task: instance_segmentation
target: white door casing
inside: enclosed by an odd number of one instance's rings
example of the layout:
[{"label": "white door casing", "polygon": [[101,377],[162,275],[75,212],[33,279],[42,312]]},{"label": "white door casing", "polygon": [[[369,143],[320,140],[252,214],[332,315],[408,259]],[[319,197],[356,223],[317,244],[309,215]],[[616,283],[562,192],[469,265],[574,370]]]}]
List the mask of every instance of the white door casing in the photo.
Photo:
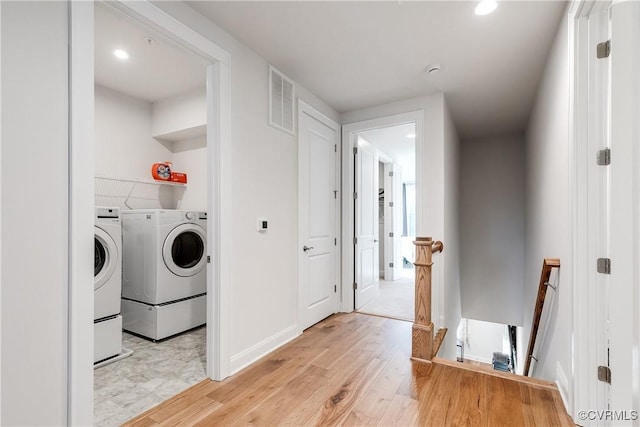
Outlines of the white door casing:
[{"label": "white door casing", "polygon": [[339,125],[300,100],[298,110],[298,168],[299,224],[299,330],[303,330],[338,311],[339,257],[338,245],[339,223],[339,203],[338,199],[339,173]]},{"label": "white door casing", "polygon": [[[94,180],[93,159],[93,37],[94,27],[92,2],[70,2],[70,157],[69,164],[71,180],[69,185],[70,237],[69,332],[68,425],[89,425],[93,423],[93,331],[91,311],[93,292],[85,285],[92,277],[88,255],[79,250],[93,235],[93,187],[85,184]],[[207,230],[208,252],[214,262],[207,265],[207,329],[207,375],[213,379],[223,379],[229,375],[230,367],[228,323],[229,295],[229,258],[230,239],[228,233],[231,214],[229,168],[230,151],[229,128],[230,120],[229,87],[229,54],[210,40],[202,36],[148,1],[125,2],[117,1],[103,4],[119,10],[135,21],[155,29],[188,50],[202,57],[210,63],[207,70],[207,151],[209,176],[208,203],[209,218]]]},{"label": "white door casing", "polygon": [[587,6],[586,11],[575,2],[571,25],[575,27],[572,57],[574,70],[572,93],[572,147],[572,213],[574,226],[572,232],[574,305],[575,367],[573,382],[573,401],[564,401],[576,422],[586,426],[602,424],[602,420],[582,419],[580,411],[604,410],[608,407],[609,385],[597,380],[596,367],[607,364],[607,329],[606,319],[609,279],[608,275],[597,273],[595,263],[598,258],[608,256],[608,212],[609,175],[607,166],[598,166],[593,155],[609,145],[608,124],[608,112],[609,58],[596,58],[595,40],[607,40],[609,31],[608,4],[604,2],[594,2],[592,7]]},{"label": "white door casing", "polygon": [[[639,425],[640,395],[640,263],[640,151],[637,143],[640,133],[640,82],[637,77],[640,67],[640,59],[637,54],[640,42],[640,5],[636,2],[598,2],[576,1],[570,10],[571,107],[571,169],[573,235],[574,337],[573,403],[569,409],[579,425]],[[595,367],[608,365],[611,370],[611,386],[597,380]],[[596,165],[595,154],[606,146],[611,149],[610,165]],[[596,258],[609,258],[611,262],[610,274],[596,273]],[[596,58],[596,44],[611,41],[609,57]],[[590,411],[593,416],[585,418],[584,411]]]},{"label": "white door casing", "polygon": [[355,207],[355,276],[356,280],[355,295],[355,308],[358,309],[379,295],[379,262],[378,185],[378,155],[375,149],[361,137],[358,137],[358,146],[356,155],[355,176],[356,184]]},{"label": "white door casing", "polygon": [[[591,98],[590,116],[588,132],[588,144],[590,151],[596,153],[600,150],[610,146],[609,119],[608,115],[610,75],[610,58],[597,58],[593,48],[589,56],[589,91]],[[589,224],[591,244],[589,248],[592,259],[609,257],[610,247],[610,225],[611,221],[609,204],[610,192],[610,167],[597,165],[593,160],[589,165],[590,171],[588,183],[591,195],[589,199],[590,207]],[[592,314],[593,329],[598,338],[595,342],[594,354],[596,366],[608,366],[609,328],[609,299],[610,275],[596,273],[593,278],[597,308]],[[609,38],[610,26],[609,7],[592,13],[589,20],[591,40],[605,40]],[[606,409],[609,404],[610,386],[604,382],[596,382],[597,398],[597,408]]]},{"label": "white door casing", "polygon": [[416,136],[415,142],[416,158],[416,227],[417,233],[421,233],[424,228],[423,219],[423,179],[424,133],[424,110],[417,110],[346,124],[342,128],[342,216],[343,220],[341,230],[342,241],[341,252],[342,276],[341,312],[353,312],[355,304],[355,293],[352,286],[355,282],[355,246],[353,242],[355,235],[355,226],[354,222],[355,208],[353,194],[356,190],[355,185],[355,157],[353,150],[357,145],[357,135],[362,132],[391,126],[414,123]]}]

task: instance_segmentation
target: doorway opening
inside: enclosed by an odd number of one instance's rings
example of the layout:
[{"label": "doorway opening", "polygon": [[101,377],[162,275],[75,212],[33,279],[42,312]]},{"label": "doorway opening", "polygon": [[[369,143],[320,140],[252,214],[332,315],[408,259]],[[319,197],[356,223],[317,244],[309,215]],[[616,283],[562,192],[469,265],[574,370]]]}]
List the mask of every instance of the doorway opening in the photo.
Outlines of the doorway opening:
[{"label": "doorway opening", "polygon": [[206,378],[207,271],[206,267],[208,171],[207,156],[207,104],[206,81],[208,61],[185,50],[156,31],[133,21],[120,12],[102,4],[96,4],[94,10],[94,137],[96,230],[112,226],[111,238],[118,242],[110,257],[103,251],[96,251],[96,268],[104,258],[120,258],[121,268],[114,272],[114,283],[118,288],[112,310],[101,310],[115,298],[102,291],[109,283],[95,290],[94,351],[94,425],[120,424]]},{"label": "doorway opening", "polygon": [[358,312],[412,321],[414,317],[414,253],[413,242],[416,236],[416,166],[416,123],[405,123],[356,132],[357,146],[354,168],[354,178],[356,190],[354,223],[355,237],[354,241],[355,251],[354,263],[356,283],[354,307]]}]

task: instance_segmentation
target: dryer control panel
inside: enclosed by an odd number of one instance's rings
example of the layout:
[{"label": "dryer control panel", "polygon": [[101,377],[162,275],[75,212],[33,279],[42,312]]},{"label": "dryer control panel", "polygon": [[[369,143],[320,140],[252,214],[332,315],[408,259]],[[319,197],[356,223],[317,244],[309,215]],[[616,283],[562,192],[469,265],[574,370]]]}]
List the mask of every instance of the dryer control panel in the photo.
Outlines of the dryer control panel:
[{"label": "dryer control panel", "polygon": [[118,219],[120,216],[120,212],[119,208],[118,208],[96,207],[96,216],[97,218],[101,218]]}]

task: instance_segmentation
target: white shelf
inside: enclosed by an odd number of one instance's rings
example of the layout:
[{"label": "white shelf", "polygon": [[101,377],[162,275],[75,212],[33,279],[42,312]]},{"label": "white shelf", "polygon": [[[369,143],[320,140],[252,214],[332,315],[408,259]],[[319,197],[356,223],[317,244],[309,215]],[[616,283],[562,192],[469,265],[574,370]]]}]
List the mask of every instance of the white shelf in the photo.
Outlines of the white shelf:
[{"label": "white shelf", "polygon": [[147,178],[126,178],[114,177],[100,176],[98,175],[94,177],[97,179],[109,180],[112,181],[125,182],[137,184],[163,185],[170,186],[186,187],[187,185],[186,183],[182,183],[167,181],[156,180]]},{"label": "white shelf", "polygon": [[182,183],[156,180],[148,178],[130,178],[99,176],[95,176],[95,194],[96,198],[107,198],[107,200],[117,202],[113,205],[123,208],[134,209],[135,207],[131,206],[130,201],[157,201],[159,197],[159,192],[162,192],[163,188],[172,192],[186,189],[187,185]]}]

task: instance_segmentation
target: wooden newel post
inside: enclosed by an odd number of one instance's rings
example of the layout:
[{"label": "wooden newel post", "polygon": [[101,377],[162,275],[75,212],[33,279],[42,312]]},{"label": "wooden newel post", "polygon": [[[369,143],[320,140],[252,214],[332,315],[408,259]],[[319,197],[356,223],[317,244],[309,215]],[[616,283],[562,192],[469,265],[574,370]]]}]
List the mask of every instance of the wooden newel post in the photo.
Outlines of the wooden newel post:
[{"label": "wooden newel post", "polygon": [[412,328],[412,359],[420,361],[431,361],[433,356],[434,334],[434,326],[432,322],[431,315],[432,259],[432,255],[434,251],[438,252],[442,251],[443,247],[442,242],[434,242],[431,237],[418,237],[414,243],[416,250],[416,259],[414,263],[415,269],[415,319]]}]

